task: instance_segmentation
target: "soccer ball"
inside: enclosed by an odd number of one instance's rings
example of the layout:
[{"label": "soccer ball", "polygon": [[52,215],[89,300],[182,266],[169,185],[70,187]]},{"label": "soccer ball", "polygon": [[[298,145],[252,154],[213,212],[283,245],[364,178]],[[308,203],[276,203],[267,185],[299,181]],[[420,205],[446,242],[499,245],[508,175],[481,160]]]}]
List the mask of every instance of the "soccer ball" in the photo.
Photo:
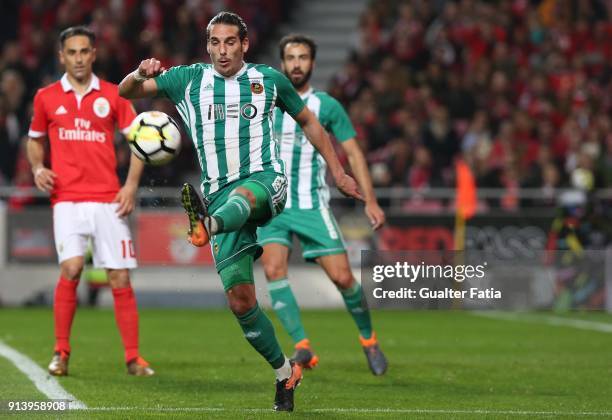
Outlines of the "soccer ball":
[{"label": "soccer ball", "polygon": [[181,145],[181,136],[177,124],[171,117],[164,113],[159,111],[148,111],[140,114],[135,118],[130,127],[127,137],[129,146],[134,154],[141,160],[148,164],[157,166],[167,164],[179,153]]}]

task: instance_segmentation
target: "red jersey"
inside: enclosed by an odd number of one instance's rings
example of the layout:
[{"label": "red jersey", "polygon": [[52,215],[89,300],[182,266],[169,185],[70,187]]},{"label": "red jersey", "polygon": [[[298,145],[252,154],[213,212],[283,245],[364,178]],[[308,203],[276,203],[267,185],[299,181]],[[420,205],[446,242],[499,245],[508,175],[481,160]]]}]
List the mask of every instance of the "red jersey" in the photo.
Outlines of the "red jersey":
[{"label": "red jersey", "polygon": [[65,73],[61,80],[38,90],[35,96],[33,116],[28,135],[32,138],[49,137],[51,154],[51,168],[57,175],[51,195],[52,204],[62,201],[83,202],[111,202],[120,188],[116,168],[116,159],[114,147],[115,126],[125,133],[136,115],[132,103],[118,95],[118,86],[102,80],[93,75],[89,88],[83,96],[75,93]]}]

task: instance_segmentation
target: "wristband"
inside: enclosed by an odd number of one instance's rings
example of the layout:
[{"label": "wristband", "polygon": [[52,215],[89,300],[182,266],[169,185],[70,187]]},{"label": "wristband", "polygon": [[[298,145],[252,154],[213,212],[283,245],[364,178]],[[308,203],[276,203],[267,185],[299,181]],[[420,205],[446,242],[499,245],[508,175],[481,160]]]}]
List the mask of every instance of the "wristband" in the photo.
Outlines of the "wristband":
[{"label": "wristband", "polygon": [[141,83],[151,78],[149,77],[147,77],[140,75],[137,68],[132,74],[133,77],[136,82]]},{"label": "wristband", "polygon": [[34,178],[35,178],[45,169],[42,165],[41,167],[38,167],[34,172]]}]

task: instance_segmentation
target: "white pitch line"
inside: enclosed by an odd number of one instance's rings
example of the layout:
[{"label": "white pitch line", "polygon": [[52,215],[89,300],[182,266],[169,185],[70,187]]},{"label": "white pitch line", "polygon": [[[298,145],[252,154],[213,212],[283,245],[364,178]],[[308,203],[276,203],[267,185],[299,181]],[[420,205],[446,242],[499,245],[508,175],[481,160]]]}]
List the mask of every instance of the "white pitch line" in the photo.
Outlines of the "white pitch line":
[{"label": "white pitch line", "polygon": [[595,331],[607,333],[612,333],[612,323],[608,323],[595,321],[572,319],[549,315],[514,314],[514,313],[487,311],[473,311],[472,314],[479,316],[495,319],[514,321],[520,321],[545,324],[550,325],[576,328],[579,329]]},{"label": "white pitch line", "polygon": [[[375,408],[315,408],[311,409],[300,409],[299,412],[304,413],[327,413],[366,414],[370,413],[389,414],[456,414],[479,415],[505,415],[528,416],[563,416],[586,417],[607,417],[612,416],[612,411],[603,412],[593,411],[544,411],[516,410],[446,409],[409,409]],[[252,409],[205,407],[95,407],[90,407],[86,411],[98,411],[102,412],[123,411],[166,412],[200,412],[204,413],[223,412],[246,413],[263,413],[272,412],[272,409],[254,408]]]},{"label": "white pitch line", "polygon": [[26,375],[31,382],[33,382],[37,389],[46,396],[49,400],[69,400],[70,409],[87,409],[86,405],[64,389],[55,378],[50,375],[27,356],[7,345],[0,340],[0,355],[12,362],[17,368]]}]

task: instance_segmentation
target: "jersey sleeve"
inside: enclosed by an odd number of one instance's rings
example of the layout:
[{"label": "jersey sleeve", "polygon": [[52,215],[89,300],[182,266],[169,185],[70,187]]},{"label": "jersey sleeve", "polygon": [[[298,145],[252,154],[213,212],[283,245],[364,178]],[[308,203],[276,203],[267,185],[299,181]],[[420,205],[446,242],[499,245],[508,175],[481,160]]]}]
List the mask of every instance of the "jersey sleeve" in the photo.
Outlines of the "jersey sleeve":
[{"label": "jersey sleeve", "polygon": [[33,110],[33,114],[31,122],[29,129],[28,136],[32,138],[38,138],[43,137],[47,135],[48,126],[49,122],[47,116],[40,91],[38,91],[34,97]]},{"label": "jersey sleeve", "polygon": [[293,87],[290,81],[282,74],[276,70],[270,68],[270,72],[277,88],[277,104],[281,110],[288,113],[292,117],[294,117],[302,111],[305,105],[301,98]]},{"label": "jersey sleeve", "polygon": [[320,115],[324,117],[324,121],[322,121],[325,128],[333,134],[339,142],[343,142],[355,137],[356,137],[356,132],[352,124],[348,115],[340,103],[334,98],[326,94],[322,99]]},{"label": "jersey sleeve", "polygon": [[192,66],[181,65],[173,67],[165,71],[154,79],[157,85],[158,95],[166,97],[175,103],[175,104],[180,102],[184,94],[185,89],[187,85],[192,78]]},{"label": "jersey sleeve", "polygon": [[117,121],[119,129],[123,134],[127,134],[129,130],[131,124],[136,117],[136,113],[131,101],[128,100],[122,97],[118,97],[117,108]]}]

